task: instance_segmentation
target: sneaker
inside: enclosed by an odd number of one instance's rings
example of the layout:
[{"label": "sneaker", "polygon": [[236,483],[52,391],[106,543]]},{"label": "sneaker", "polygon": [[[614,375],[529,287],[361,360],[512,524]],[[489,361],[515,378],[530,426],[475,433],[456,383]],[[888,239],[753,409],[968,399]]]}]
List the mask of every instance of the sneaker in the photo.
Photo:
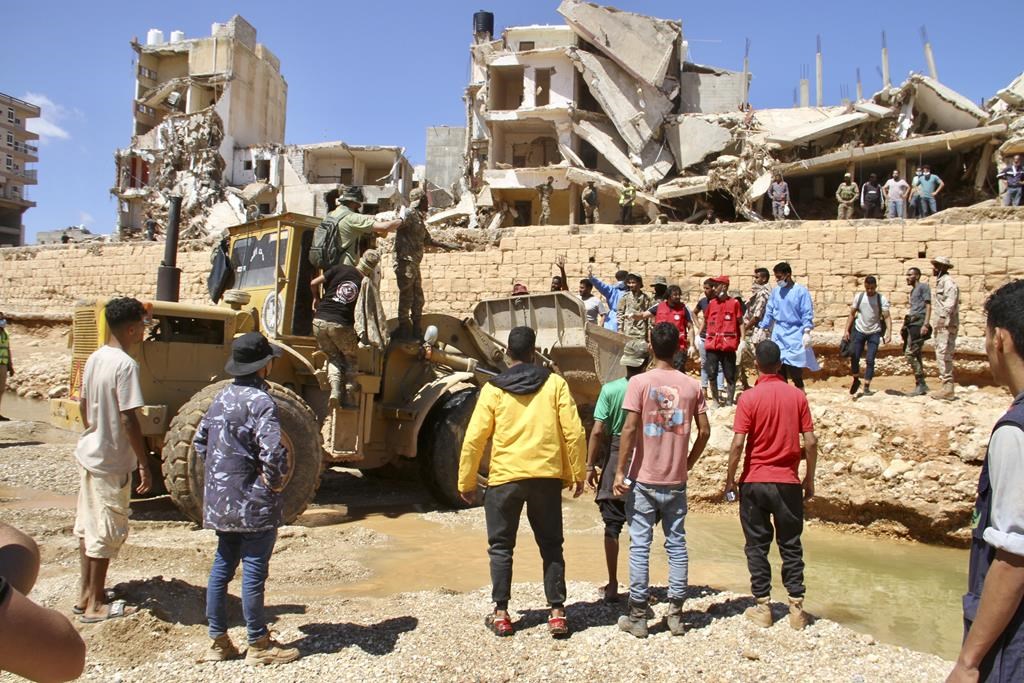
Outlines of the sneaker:
[{"label": "sneaker", "polygon": [[618,622],[618,626],[621,630],[638,638],[647,638],[648,634],[647,617],[647,605],[630,602],[628,613],[619,617]]},{"label": "sneaker", "polygon": [[788,621],[790,626],[795,630],[801,630],[807,626],[810,622],[809,615],[803,610],[803,597],[797,598],[789,597],[789,610]]},{"label": "sneaker", "polygon": [[249,643],[248,649],[245,660],[247,664],[255,665],[280,664],[291,662],[298,658],[300,654],[298,648],[286,648],[272,638],[269,633],[257,641]]},{"label": "sneaker", "polygon": [[861,385],[861,381],[859,377],[854,377],[851,386],[849,390],[850,395],[855,395],[859,389]]},{"label": "sneaker", "polygon": [[864,388],[862,392],[861,391],[861,396],[871,396],[875,394],[875,392],[871,390],[870,391],[869,385],[864,384]]},{"label": "sneaker", "polygon": [[764,628],[770,628],[773,622],[770,604],[770,597],[756,598],[756,604],[748,608],[744,611],[744,615],[755,624]]},{"label": "sneaker", "polygon": [[671,634],[674,636],[684,635],[686,630],[686,626],[683,620],[682,609],[682,600],[671,600],[668,611],[665,618],[666,624]]},{"label": "sneaker", "polygon": [[214,639],[211,645],[197,661],[201,662],[227,661],[240,657],[240,653],[227,634],[224,634]]}]

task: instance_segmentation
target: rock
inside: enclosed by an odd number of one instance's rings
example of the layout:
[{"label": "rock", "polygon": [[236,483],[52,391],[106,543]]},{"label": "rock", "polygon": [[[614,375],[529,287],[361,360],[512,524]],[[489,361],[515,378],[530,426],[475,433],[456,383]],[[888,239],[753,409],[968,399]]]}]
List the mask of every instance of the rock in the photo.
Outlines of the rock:
[{"label": "rock", "polygon": [[913,467],[912,463],[898,459],[894,459],[885,470],[882,474],[883,479],[890,480],[909,471]]},{"label": "rock", "polygon": [[897,436],[892,439],[890,443],[895,447],[900,447],[906,444],[906,438],[899,436]]},{"label": "rock", "polygon": [[885,462],[877,455],[870,454],[862,457],[853,463],[851,467],[851,471],[866,478],[873,478],[883,473],[886,468]]},{"label": "rock", "polygon": [[68,387],[65,385],[61,385],[53,387],[47,392],[47,396],[52,399],[58,398],[62,398],[68,394]]},{"label": "rock", "polygon": [[874,638],[871,634],[863,634],[857,639],[862,645],[869,646],[877,644]]},{"label": "rock", "polygon": [[747,649],[742,652],[743,657],[749,660],[756,661],[760,660],[760,656],[757,652]]}]

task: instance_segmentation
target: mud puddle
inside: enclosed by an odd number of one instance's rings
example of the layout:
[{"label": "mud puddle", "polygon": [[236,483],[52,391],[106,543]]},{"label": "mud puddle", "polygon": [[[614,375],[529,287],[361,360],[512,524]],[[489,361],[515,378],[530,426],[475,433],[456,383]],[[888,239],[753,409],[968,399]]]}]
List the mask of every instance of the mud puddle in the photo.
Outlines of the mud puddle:
[{"label": "mud puddle", "polygon": [[[810,526],[804,532],[807,604],[811,612],[888,642],[954,659],[961,639],[961,597],[966,581],[966,551],[906,542],[847,535],[825,528]],[[307,596],[385,596],[403,592],[444,589],[461,592],[475,590],[490,583],[482,509],[453,513],[358,514],[356,523],[390,538],[387,548],[367,548],[356,558],[373,571],[371,577],[351,583],[322,585],[305,592]],[[738,517],[694,512],[686,518],[690,582],[741,593],[749,593],[749,580]],[[587,497],[574,501],[565,498],[565,551],[568,579],[593,582],[595,601],[606,577],[602,527],[596,506]],[[516,551],[514,582],[540,582],[541,561],[524,514]],[[667,568],[660,530],[652,547],[651,581],[661,586],[667,582]],[[628,537],[624,532],[618,565],[619,583],[628,586]],[[786,593],[779,575],[780,560],[774,546],[772,551],[774,599],[784,600]],[[328,520],[341,512],[322,512]]]},{"label": "mud puddle", "polygon": [[28,488],[4,486],[0,484],[0,510],[31,509],[47,509],[51,508],[68,509],[76,509],[76,497]]}]

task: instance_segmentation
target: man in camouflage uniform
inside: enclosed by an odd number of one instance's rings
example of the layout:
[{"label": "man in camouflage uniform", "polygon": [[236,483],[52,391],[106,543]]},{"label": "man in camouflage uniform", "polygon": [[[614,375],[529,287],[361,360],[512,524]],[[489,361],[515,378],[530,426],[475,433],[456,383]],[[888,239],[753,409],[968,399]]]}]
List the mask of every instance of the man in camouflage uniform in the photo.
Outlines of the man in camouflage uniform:
[{"label": "man in camouflage uniform", "polygon": [[856,183],[853,181],[850,173],[845,173],[843,182],[838,187],[835,194],[836,199],[838,203],[837,216],[837,220],[850,220],[854,218],[854,204],[859,195],[859,189]]},{"label": "man in camouflage uniform", "polygon": [[585,222],[588,224],[595,224],[600,221],[598,193],[594,181],[589,181],[581,196],[585,215]]},{"label": "man in camouflage uniform", "polygon": [[426,227],[424,219],[428,204],[428,198],[421,189],[417,188],[410,191],[410,206],[403,220],[401,229],[395,235],[395,274],[399,293],[397,315],[399,322],[397,337],[417,338],[421,332],[420,322],[425,301],[422,287],[420,267],[426,245],[446,249],[458,249],[457,245],[452,245],[434,240]]},{"label": "man in camouflage uniform", "polygon": [[742,332],[745,342],[741,348],[739,356],[739,376],[743,390],[750,389],[745,370],[752,367],[756,370],[754,353],[758,344],[770,338],[769,330],[760,328],[759,324],[764,315],[771,292],[771,287],[768,283],[770,278],[770,272],[764,267],[755,269],[753,279],[752,294],[747,304],[742,323]]},{"label": "man in camouflage uniform", "polygon": [[193,443],[197,455],[204,464],[203,526],[216,531],[218,545],[207,586],[206,611],[212,643],[204,658],[210,662],[237,658],[240,654],[227,633],[227,588],[240,563],[245,567],[242,582],[242,608],[249,642],[246,661],[252,664],[273,664],[289,662],[299,657],[298,649],[284,647],[271,637],[264,614],[264,591],[278,529],[283,523],[284,488],[289,474],[288,452],[282,443],[278,411],[266,380],[274,359],[281,356],[282,348],[272,345],[259,332],[249,332],[232,343],[232,355],[224,370],[236,379],[218,393],[198,426]]},{"label": "man in camouflage uniform", "polygon": [[553,186],[554,178],[549,176],[546,182],[536,187],[540,200],[541,209],[538,221],[538,225],[547,225],[550,219],[550,201],[554,190]]},{"label": "man in camouflage uniform", "polygon": [[361,214],[362,192],[357,188],[350,188],[339,198],[336,208],[330,212],[325,220],[334,224],[338,228],[341,253],[339,264],[355,267],[361,253],[371,246],[370,239],[374,234],[382,236],[399,229],[402,224],[402,220],[378,221],[372,216]]},{"label": "man in camouflage uniform", "polygon": [[[944,256],[938,256],[931,260],[933,272],[931,318],[921,330],[925,334],[931,331],[942,388],[940,392],[932,394],[933,398],[949,400],[954,399],[954,382],[953,378],[955,346],[959,325],[959,287],[948,273],[953,264],[949,258]],[[935,320],[933,326],[931,319]]]},{"label": "man in camouflage uniform", "polygon": [[619,299],[617,307],[617,315],[618,331],[630,337],[647,343],[650,326],[650,317],[646,315],[652,306],[651,298],[643,290],[643,282],[641,276],[630,273],[626,279],[627,291]]}]

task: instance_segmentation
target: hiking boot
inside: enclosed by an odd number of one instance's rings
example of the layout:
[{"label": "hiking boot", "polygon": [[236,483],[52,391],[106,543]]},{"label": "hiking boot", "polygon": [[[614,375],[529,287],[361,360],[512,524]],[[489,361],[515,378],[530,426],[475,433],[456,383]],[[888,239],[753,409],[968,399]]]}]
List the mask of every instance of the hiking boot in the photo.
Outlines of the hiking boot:
[{"label": "hiking boot", "polygon": [[300,654],[298,648],[286,648],[272,638],[269,633],[257,641],[249,643],[248,649],[245,660],[247,664],[255,665],[278,664],[291,662],[298,658]]},{"label": "hiking boot", "polygon": [[682,600],[676,600],[670,600],[669,608],[665,619],[667,627],[673,636],[684,635],[686,628],[682,614]]},{"label": "hiking boot", "polygon": [[198,661],[203,662],[228,661],[240,657],[240,653],[227,634],[223,634],[212,640],[210,648],[205,651]]},{"label": "hiking boot", "polygon": [[764,628],[770,628],[773,622],[770,604],[770,596],[756,598],[756,604],[748,608],[744,611],[744,615],[755,624]]},{"label": "hiking boot", "polygon": [[951,400],[955,398],[954,382],[943,382],[942,388],[939,392],[931,394],[931,398],[941,400]]},{"label": "hiking boot", "polygon": [[630,601],[627,615],[619,616],[618,625],[621,630],[638,638],[646,638],[648,634],[647,617],[646,613],[648,608],[647,604],[643,603],[635,603]]},{"label": "hiking boot", "polygon": [[908,396],[922,396],[927,394],[929,389],[923,379],[918,379],[915,388],[906,394]]},{"label": "hiking boot", "polygon": [[789,610],[788,621],[790,626],[796,630],[801,630],[807,626],[810,622],[810,618],[803,608],[804,597],[797,598],[789,597]]},{"label": "hiking boot", "polygon": [[854,377],[851,386],[849,390],[850,395],[855,395],[859,389],[861,385],[861,381],[859,377]]}]

